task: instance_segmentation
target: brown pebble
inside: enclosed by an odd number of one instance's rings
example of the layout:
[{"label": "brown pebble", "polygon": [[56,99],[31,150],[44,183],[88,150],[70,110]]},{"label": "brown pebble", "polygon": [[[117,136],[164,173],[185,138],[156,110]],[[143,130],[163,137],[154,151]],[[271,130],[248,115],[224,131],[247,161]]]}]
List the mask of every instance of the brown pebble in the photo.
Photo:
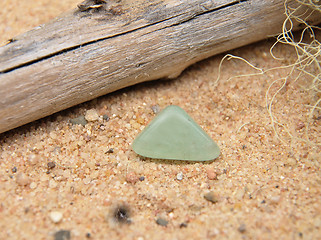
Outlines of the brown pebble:
[{"label": "brown pebble", "polygon": [[184,222],[180,224],[179,227],[182,228],[186,228],[188,226],[187,223]]},{"label": "brown pebble", "polygon": [[50,161],[52,162],[48,162],[47,165],[48,169],[52,169],[55,168],[56,164],[54,161]]},{"label": "brown pebble", "polygon": [[16,177],[16,183],[21,186],[25,186],[29,184],[30,183],[30,179],[29,178],[26,174],[22,173],[18,173]]},{"label": "brown pebble", "polygon": [[126,182],[133,184],[135,184],[139,179],[135,173],[133,172],[131,172],[127,174],[126,177]]},{"label": "brown pebble", "polygon": [[114,149],[113,148],[111,148],[109,149],[104,153],[114,153]]},{"label": "brown pebble", "polygon": [[217,180],[217,173],[212,169],[207,169],[207,176],[209,180]]},{"label": "brown pebble", "polygon": [[238,229],[239,232],[242,233],[246,232],[246,225],[245,224],[241,224]]},{"label": "brown pebble", "polygon": [[209,192],[205,194],[204,197],[207,201],[209,201],[213,203],[217,203],[218,201],[218,199],[217,195],[213,192]]},{"label": "brown pebble", "polygon": [[300,130],[304,128],[305,127],[305,123],[303,122],[298,122],[296,128],[296,130]]}]

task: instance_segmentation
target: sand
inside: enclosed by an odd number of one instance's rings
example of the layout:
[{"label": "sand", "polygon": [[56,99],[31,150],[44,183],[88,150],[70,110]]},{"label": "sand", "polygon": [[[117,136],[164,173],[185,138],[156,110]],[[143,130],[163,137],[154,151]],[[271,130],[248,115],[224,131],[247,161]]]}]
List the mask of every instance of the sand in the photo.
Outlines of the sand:
[{"label": "sand", "polygon": [[[175,80],[159,80],[130,87],[74,107],[0,135],[0,239],[59,239],[58,235],[70,235],[70,239],[295,239],[320,239],[321,227],[321,180],[320,137],[321,121],[317,111],[309,121],[310,110],[318,96],[304,90],[308,84],[309,78],[294,82],[291,77],[288,84],[277,96],[272,111],[277,120],[285,125],[293,136],[289,137],[284,130],[277,128],[282,141],[278,137],[274,129],[267,109],[266,92],[273,81],[287,74],[288,69],[281,69],[257,76],[228,79],[237,75],[252,73],[256,71],[237,59],[223,62],[220,80],[216,83],[219,65],[224,53],[193,65]],[[155,105],[161,109],[172,104],[179,105],[215,140],[221,149],[221,156],[212,162],[189,162],[143,159],[130,149],[132,141],[155,116]],[[51,19],[55,16],[76,6],[78,1],[73,0],[56,2],[47,0],[35,1],[5,1],[0,10],[0,43]],[[275,55],[286,59],[278,62],[270,56],[269,50],[276,39],[270,39],[229,52],[247,59],[256,66],[265,69],[285,65],[295,60],[296,55],[289,46],[280,45],[275,48]],[[93,118],[84,126],[71,124],[70,120],[87,114]],[[268,101],[281,84],[280,80],[272,86]],[[310,143],[296,138],[306,138],[307,127]],[[95,110],[99,115],[93,117]]]}]

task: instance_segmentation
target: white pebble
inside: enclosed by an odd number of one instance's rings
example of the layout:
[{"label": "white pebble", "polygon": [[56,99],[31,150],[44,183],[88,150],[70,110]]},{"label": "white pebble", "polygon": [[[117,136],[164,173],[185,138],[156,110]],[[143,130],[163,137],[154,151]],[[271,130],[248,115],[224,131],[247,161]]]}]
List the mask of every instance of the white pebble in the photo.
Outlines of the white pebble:
[{"label": "white pebble", "polygon": [[30,183],[30,179],[29,178],[26,174],[22,173],[18,173],[16,177],[16,183],[21,186],[25,186],[29,184]]},{"label": "white pebble", "polygon": [[178,179],[176,180],[180,180],[179,181],[183,179],[183,173],[181,172],[179,172],[176,177]]},{"label": "white pebble", "polygon": [[33,182],[30,184],[30,188],[33,189],[35,189],[37,187],[37,183]]},{"label": "white pebble", "polygon": [[51,220],[55,223],[59,223],[62,219],[63,218],[63,214],[61,212],[55,211],[50,212],[50,216],[49,214]]},{"label": "white pebble", "polygon": [[97,111],[95,109],[91,109],[87,111],[85,115],[85,119],[90,122],[91,121],[97,121],[99,119],[99,115]]},{"label": "white pebble", "polygon": [[274,196],[270,197],[270,199],[271,203],[276,204],[280,202],[281,197],[279,196]]},{"label": "white pebble", "polygon": [[87,178],[83,179],[83,183],[86,185],[90,183],[91,181],[90,177],[85,177]]}]

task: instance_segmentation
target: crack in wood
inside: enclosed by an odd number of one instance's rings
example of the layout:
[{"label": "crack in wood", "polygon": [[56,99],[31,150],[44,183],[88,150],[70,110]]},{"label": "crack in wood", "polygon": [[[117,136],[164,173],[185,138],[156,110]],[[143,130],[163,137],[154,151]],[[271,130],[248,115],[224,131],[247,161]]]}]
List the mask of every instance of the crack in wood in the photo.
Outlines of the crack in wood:
[{"label": "crack in wood", "polygon": [[170,27],[179,25],[189,21],[197,17],[199,17],[203,15],[219,11],[224,10],[226,10],[228,8],[244,2],[248,2],[251,0],[237,0],[235,1],[230,3],[216,8],[203,11],[202,12],[193,14],[193,15],[186,19],[172,25],[166,27]]},{"label": "crack in wood", "polygon": [[[90,45],[113,38],[121,36],[137,31],[168,21],[172,21],[172,20],[179,19],[178,20],[174,23],[156,30],[154,31],[162,30],[162,29],[182,24],[202,15],[211,13],[223,10],[241,3],[251,1],[249,0],[237,0],[227,4],[211,9],[207,9],[206,7],[202,7],[199,12],[191,13],[193,14],[187,13],[183,13],[163,19],[157,21],[144,26],[127,31],[118,33],[111,36],[100,38],[67,48],[52,53],[34,60],[30,60],[24,63],[15,66],[10,68],[4,69],[0,71],[0,75],[14,71],[21,68],[26,67],[31,65],[51,58],[68,52],[73,51],[81,47],[84,47]],[[104,0],[87,0],[78,5],[79,11],[83,11],[94,10],[98,9],[103,6],[107,2]],[[177,18],[182,17],[184,18],[182,20]],[[185,18],[184,15],[188,15]]]}]

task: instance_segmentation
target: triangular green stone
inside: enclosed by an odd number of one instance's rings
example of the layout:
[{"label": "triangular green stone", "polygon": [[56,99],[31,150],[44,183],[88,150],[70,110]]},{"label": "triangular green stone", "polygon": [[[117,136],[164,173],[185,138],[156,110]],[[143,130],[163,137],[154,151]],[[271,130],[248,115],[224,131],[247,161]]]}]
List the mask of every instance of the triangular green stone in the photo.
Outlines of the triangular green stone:
[{"label": "triangular green stone", "polygon": [[207,161],[212,160],[218,157],[220,153],[220,150],[218,146],[202,128],[180,107],[172,105],[166,108],[156,116],[146,128],[138,136],[134,141],[132,145],[133,150],[139,155],[150,158],[178,160],[201,161]]}]

